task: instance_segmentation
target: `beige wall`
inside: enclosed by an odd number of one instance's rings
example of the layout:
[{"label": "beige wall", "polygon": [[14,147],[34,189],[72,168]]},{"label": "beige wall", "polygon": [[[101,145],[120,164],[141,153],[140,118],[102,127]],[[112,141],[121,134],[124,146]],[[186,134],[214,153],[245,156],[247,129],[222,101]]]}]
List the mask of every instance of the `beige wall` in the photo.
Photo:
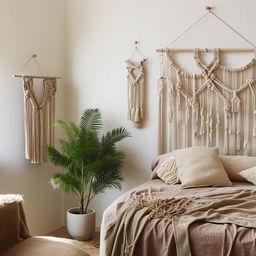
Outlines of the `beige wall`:
[{"label": "beige wall", "polygon": [[[107,0],[68,0],[67,17],[67,64],[69,105],[68,118],[77,120],[81,112],[88,107],[98,107],[102,109],[106,130],[123,124],[134,136],[120,144],[120,148],[126,152],[127,156],[124,171],[123,191],[119,192],[114,190],[109,191],[96,197],[92,204],[98,214],[98,226],[104,209],[121,193],[147,180],[150,175],[150,163],[157,153],[157,102],[156,83],[159,73],[159,58],[154,49],[165,47],[198,18],[203,14],[206,5],[212,5],[216,7],[216,12],[224,19],[256,44],[256,35],[254,31],[256,20],[255,12],[256,4],[255,0],[225,0],[221,1],[213,0],[198,0],[194,1],[182,0]],[[147,66],[147,113],[146,128],[139,130],[133,128],[131,123],[126,120],[127,100],[125,59],[129,56],[133,49],[134,40],[140,40],[142,52],[150,59]],[[248,44],[231,32],[212,17],[208,17],[201,24],[173,46],[176,47],[251,47]],[[237,58],[225,60],[228,64],[232,63],[238,66],[245,64],[252,56],[241,56]],[[191,62],[191,56],[183,56],[184,67],[190,71],[196,71],[195,64]],[[77,204],[69,197],[65,202],[66,207]]]},{"label": "beige wall", "polygon": [[[22,72],[22,67],[28,59],[33,53],[37,53],[41,62],[51,74],[63,76],[65,67],[65,1],[61,0],[0,0],[0,86],[1,90],[0,97],[0,153],[0,193],[22,193],[25,197],[25,209],[30,230],[34,234],[44,234],[60,226],[62,219],[62,194],[53,190],[48,182],[52,172],[57,169],[47,164],[39,166],[29,164],[24,157],[24,139],[23,116],[23,96],[21,80],[12,78],[12,74]],[[64,118],[65,112],[65,85],[62,80],[58,84],[56,118]],[[24,72],[30,73],[39,73],[34,65],[29,65]]]},{"label": "beige wall", "polygon": [[[99,107],[102,111],[106,130],[123,125],[132,133],[133,137],[125,140],[119,146],[127,155],[124,167],[123,191],[109,190],[95,198],[91,206],[97,210],[97,222],[99,226],[103,211],[118,195],[131,188],[148,180],[150,176],[150,163],[157,154],[157,107],[156,84],[159,73],[159,59],[154,49],[166,46],[190,25],[198,17],[203,14],[205,5],[215,5],[217,13],[256,44],[256,35],[254,31],[256,4],[254,0],[206,0],[192,1],[178,0],[69,0],[0,0],[0,108],[1,123],[0,128],[0,193],[21,193],[25,195],[26,202],[25,206],[30,228],[33,234],[43,234],[62,225],[65,209],[78,204],[72,197],[66,197],[63,205],[62,194],[52,189],[47,182],[56,168],[48,164],[40,166],[32,166],[24,159],[23,98],[20,80],[11,78],[12,73],[19,73],[24,63],[33,53],[37,53],[41,61],[51,74],[56,74],[64,77],[58,84],[56,118],[61,119],[77,120],[84,109],[91,107]],[[142,52],[150,59],[147,65],[147,110],[146,127],[140,130],[133,128],[131,123],[126,120],[127,105],[126,72],[124,61],[133,50],[133,40],[140,40]],[[251,47],[210,16],[198,27],[173,46],[177,47]],[[191,61],[191,56],[184,56],[182,60],[186,69],[190,71],[196,71],[196,67]],[[235,65],[239,66],[248,62],[250,56],[235,58]],[[28,66],[27,72],[37,72],[32,66]],[[227,58],[225,62],[232,62]],[[67,1],[67,10],[64,9]]]}]

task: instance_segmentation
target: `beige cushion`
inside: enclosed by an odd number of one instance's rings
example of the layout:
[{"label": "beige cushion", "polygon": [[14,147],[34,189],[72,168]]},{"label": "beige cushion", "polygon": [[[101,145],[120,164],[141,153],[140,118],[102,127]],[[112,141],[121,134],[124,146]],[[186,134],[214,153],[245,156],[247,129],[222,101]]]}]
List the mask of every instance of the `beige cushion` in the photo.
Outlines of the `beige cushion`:
[{"label": "beige cushion", "polygon": [[175,184],[179,182],[178,174],[177,170],[176,161],[174,156],[171,156],[163,162],[161,166],[158,168],[156,172],[159,178],[161,178],[165,183],[170,184]]},{"label": "beige cushion", "polygon": [[242,171],[250,168],[256,166],[256,157],[248,156],[220,156],[220,159],[231,181],[248,181],[238,173]]},{"label": "beige cushion", "polygon": [[248,181],[254,184],[255,186],[256,184],[256,166],[242,171],[239,174],[242,176]]},{"label": "beige cushion", "polygon": [[230,181],[224,168],[219,159],[219,153],[217,148],[197,147],[187,148],[174,151],[175,158],[178,171],[178,175],[180,179],[183,188],[195,187],[208,186],[228,186],[232,185],[231,181]]}]

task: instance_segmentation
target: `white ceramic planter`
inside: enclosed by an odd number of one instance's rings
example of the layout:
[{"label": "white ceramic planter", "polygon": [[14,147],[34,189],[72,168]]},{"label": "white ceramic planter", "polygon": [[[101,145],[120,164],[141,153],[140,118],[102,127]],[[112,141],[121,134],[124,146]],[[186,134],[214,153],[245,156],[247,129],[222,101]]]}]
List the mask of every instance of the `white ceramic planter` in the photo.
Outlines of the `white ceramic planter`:
[{"label": "white ceramic planter", "polygon": [[79,214],[79,208],[72,208],[67,211],[67,229],[69,233],[74,239],[83,241],[92,239],[93,234],[94,236],[95,230],[95,210],[91,209],[88,209],[86,214]]}]

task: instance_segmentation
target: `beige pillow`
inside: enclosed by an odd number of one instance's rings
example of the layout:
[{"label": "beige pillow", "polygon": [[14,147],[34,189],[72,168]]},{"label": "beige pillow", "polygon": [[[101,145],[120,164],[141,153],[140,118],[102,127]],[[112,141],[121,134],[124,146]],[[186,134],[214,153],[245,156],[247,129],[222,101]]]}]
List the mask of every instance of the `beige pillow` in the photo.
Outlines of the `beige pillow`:
[{"label": "beige pillow", "polygon": [[248,156],[226,156],[223,155],[219,157],[231,181],[248,181],[238,173],[242,171],[250,168],[256,166],[256,157]]},{"label": "beige pillow", "polygon": [[174,156],[171,156],[163,162],[161,166],[158,168],[156,172],[159,178],[161,178],[165,183],[170,184],[175,184],[179,182],[178,173],[177,171],[176,160]]},{"label": "beige pillow", "polygon": [[224,168],[219,159],[219,153],[217,148],[199,147],[193,147],[191,148],[187,148],[174,151],[175,158],[178,171],[178,175],[180,179],[183,188],[195,187],[208,186],[228,186],[232,185],[231,181],[230,181]]},{"label": "beige pillow", "polygon": [[239,174],[242,176],[248,181],[254,184],[255,186],[256,184],[256,167],[252,167],[252,168],[247,169],[240,172]]}]

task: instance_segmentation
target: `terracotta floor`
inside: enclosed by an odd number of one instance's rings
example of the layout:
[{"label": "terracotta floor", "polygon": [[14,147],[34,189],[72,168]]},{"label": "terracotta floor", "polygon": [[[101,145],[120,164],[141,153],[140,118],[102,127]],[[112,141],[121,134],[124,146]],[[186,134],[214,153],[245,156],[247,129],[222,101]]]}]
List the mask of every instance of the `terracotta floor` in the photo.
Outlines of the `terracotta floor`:
[{"label": "terracotta floor", "polygon": [[[83,241],[84,245],[83,247],[86,248],[86,252],[91,256],[98,256],[99,254],[100,236],[100,232],[97,228],[94,236],[92,240],[88,241]],[[64,238],[68,238],[72,239],[72,238],[68,233],[66,228],[64,227],[61,228],[52,232],[46,235],[52,236]]]}]

